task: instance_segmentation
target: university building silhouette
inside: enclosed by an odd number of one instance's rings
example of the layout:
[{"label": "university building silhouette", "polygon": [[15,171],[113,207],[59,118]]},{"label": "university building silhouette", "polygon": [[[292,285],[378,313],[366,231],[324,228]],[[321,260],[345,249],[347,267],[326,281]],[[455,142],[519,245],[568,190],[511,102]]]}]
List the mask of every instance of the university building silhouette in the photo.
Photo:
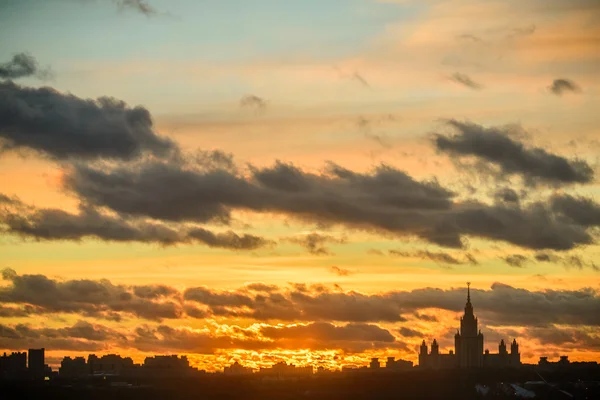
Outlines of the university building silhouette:
[{"label": "university building silhouette", "polygon": [[478,319],[474,316],[473,308],[470,297],[470,281],[467,284],[468,291],[467,296],[467,301],[464,310],[464,314],[461,318],[460,323],[460,329],[455,335],[455,350],[448,353],[450,354],[440,354],[437,341],[434,339],[431,345],[431,350],[428,354],[428,347],[424,339],[420,347],[419,358],[419,367],[430,369],[458,368],[509,367],[519,367],[521,364],[518,344],[514,338],[510,348],[510,354],[503,339],[500,341],[498,353],[492,354],[486,349],[484,353],[484,336],[478,328]]}]

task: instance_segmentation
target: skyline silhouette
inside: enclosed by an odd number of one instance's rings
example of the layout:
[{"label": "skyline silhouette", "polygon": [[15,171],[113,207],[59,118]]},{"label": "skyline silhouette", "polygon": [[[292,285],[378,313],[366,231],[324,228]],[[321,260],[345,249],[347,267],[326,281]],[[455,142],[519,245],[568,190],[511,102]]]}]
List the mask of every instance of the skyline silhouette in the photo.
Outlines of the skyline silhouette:
[{"label": "skyline silhouette", "polygon": [[[473,388],[496,369],[522,387],[546,366],[553,371],[569,361],[569,384],[577,381],[578,366],[600,361],[600,95],[600,3],[596,0],[318,0],[290,1],[100,0],[0,1],[0,8],[0,150],[0,354],[44,349],[43,360],[32,352],[37,378],[70,356],[76,371],[90,355],[127,358],[137,372],[147,358],[176,355],[207,375],[233,366],[257,371],[274,366],[295,375],[301,368],[361,375],[360,381],[386,381],[389,368],[416,384],[429,375]],[[10,360],[22,366],[22,354]]]}]

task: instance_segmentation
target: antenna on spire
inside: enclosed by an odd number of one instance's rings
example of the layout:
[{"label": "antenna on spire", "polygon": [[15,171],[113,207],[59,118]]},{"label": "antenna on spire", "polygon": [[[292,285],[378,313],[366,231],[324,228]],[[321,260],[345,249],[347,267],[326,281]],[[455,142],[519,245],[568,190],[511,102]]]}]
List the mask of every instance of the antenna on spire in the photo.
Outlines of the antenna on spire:
[{"label": "antenna on spire", "polygon": [[468,294],[467,301],[470,302],[470,288],[471,282],[467,282],[468,290]]}]

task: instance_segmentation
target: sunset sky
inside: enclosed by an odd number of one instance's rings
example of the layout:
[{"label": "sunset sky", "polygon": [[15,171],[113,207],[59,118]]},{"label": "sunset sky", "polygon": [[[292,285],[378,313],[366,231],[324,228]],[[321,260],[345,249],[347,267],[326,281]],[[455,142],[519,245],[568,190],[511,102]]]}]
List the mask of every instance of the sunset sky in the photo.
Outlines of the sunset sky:
[{"label": "sunset sky", "polygon": [[64,355],[120,353],[140,362],[152,354],[187,354],[194,365],[212,372],[235,361],[256,368],[280,361],[331,368],[368,363],[369,358],[393,356],[416,362],[419,343],[437,338],[442,352],[453,349],[453,340],[466,299],[466,281],[472,282],[472,300],[488,350],[497,352],[499,339],[519,341],[523,362],[536,363],[540,356],[568,355],[571,360],[600,360],[600,3],[596,0],[50,0],[40,1],[2,0],[0,8],[0,353],[45,346],[47,362],[55,367]]}]

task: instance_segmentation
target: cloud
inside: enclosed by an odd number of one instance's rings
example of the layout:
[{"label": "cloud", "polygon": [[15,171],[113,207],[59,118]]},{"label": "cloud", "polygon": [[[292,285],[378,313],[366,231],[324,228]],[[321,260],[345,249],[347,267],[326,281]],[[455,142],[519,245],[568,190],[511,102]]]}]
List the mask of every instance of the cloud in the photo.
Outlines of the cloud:
[{"label": "cloud", "polygon": [[384,148],[389,149],[393,147],[388,137],[383,133],[373,133],[373,125],[379,125],[387,121],[393,121],[394,117],[391,115],[387,115],[386,117],[374,120],[361,116],[358,119],[356,123],[359,131],[363,133],[365,137],[374,141]]},{"label": "cloud", "polygon": [[147,1],[143,0],[111,0],[114,2],[120,7],[130,9],[134,11],[138,12],[147,16],[155,15],[157,12],[153,7],[149,5]]},{"label": "cloud", "polygon": [[558,256],[560,255],[544,252],[536,253],[534,257],[536,261],[541,262],[546,262],[560,264],[568,269],[572,268],[581,269],[588,267],[598,272],[599,270],[598,266],[592,262],[585,261],[581,256],[572,254],[563,256]]},{"label": "cloud", "polygon": [[[418,181],[404,172],[383,164],[366,173],[357,173],[330,162],[323,173],[306,173],[293,165],[277,162],[274,166],[262,168],[250,167],[248,175],[226,169],[207,169],[200,165],[183,164],[179,161],[150,159],[134,164],[102,169],[79,163],[67,172],[64,179],[66,188],[87,203],[111,209],[119,214],[179,222],[230,222],[232,209],[265,213],[280,213],[303,222],[337,224],[353,229],[374,231],[404,237],[411,236],[446,247],[463,248],[463,236],[468,236],[508,242],[522,247],[539,250],[543,249],[568,250],[580,245],[593,243],[593,238],[587,231],[588,225],[582,225],[570,220],[555,218],[554,211],[543,202],[535,202],[522,206],[511,204],[487,204],[474,200],[454,201],[455,194],[434,181]],[[569,176],[564,167],[575,173],[568,161],[541,151],[542,156],[551,158],[541,163],[550,169],[541,174],[539,168],[533,168],[532,173],[548,177],[554,173],[563,180],[576,179],[576,175]],[[528,159],[524,165],[530,166]]]},{"label": "cloud", "polygon": [[42,80],[50,78],[52,74],[49,68],[41,69],[36,59],[31,55],[27,53],[15,53],[10,61],[4,63],[0,63],[0,79],[16,79],[26,77],[34,76]]},{"label": "cloud", "polygon": [[304,247],[310,254],[317,255],[332,255],[331,251],[324,245],[329,243],[340,244],[346,243],[345,238],[339,238],[329,235],[325,235],[314,232],[311,233],[300,235],[294,237],[286,238],[284,240]]},{"label": "cloud", "polygon": [[340,68],[336,66],[332,67],[336,70],[341,78],[346,79],[352,80],[356,82],[362,86],[370,89],[371,87],[370,83],[367,80],[359,71],[355,71],[352,73],[348,73],[344,71]]},{"label": "cloud", "polygon": [[359,83],[363,86],[367,88],[371,88],[370,84],[369,83],[364,77],[364,76],[357,71],[355,71],[351,76],[351,78]]},{"label": "cloud", "polygon": [[232,231],[228,231],[223,233],[215,233],[206,229],[200,228],[190,229],[187,235],[188,238],[197,240],[200,242],[205,244],[210,247],[230,249],[233,250],[254,250],[274,245],[274,242],[259,236],[248,234],[239,235]]},{"label": "cloud", "polygon": [[440,264],[457,265],[476,262],[474,258],[470,255],[465,261],[461,260],[447,253],[443,252],[434,252],[426,251],[422,250],[413,252],[406,252],[394,250],[389,250],[390,255],[411,258],[411,257],[434,261],[435,262]]},{"label": "cloud", "polygon": [[487,128],[473,123],[451,120],[447,123],[460,133],[448,136],[438,134],[434,135],[434,144],[438,150],[458,157],[473,156],[498,166],[505,175],[519,174],[529,183],[543,182],[557,185],[561,184],[588,183],[593,181],[594,172],[588,163],[582,160],[570,160],[536,147],[528,148],[522,143],[510,137],[511,128],[505,127],[495,127]]},{"label": "cloud", "polygon": [[547,88],[555,95],[560,96],[568,92],[577,93],[581,91],[580,87],[574,82],[570,80],[566,79],[555,79],[552,84],[552,85]]},{"label": "cloud", "polygon": [[514,254],[516,255],[510,255],[502,258],[509,266],[518,268],[522,268],[530,261],[528,257],[518,254]]},{"label": "cloud", "polygon": [[38,307],[38,312],[55,313],[75,313],[109,319],[113,318],[115,313],[123,313],[151,320],[156,320],[178,318],[182,316],[182,311],[180,303],[176,298],[162,299],[155,301],[151,298],[135,295],[135,287],[128,287],[121,285],[114,285],[106,280],[97,281],[91,280],[73,280],[61,281],[50,279],[43,275],[19,275],[13,270],[5,268],[2,272],[2,278],[11,284],[0,288],[0,303],[9,303],[24,304]]},{"label": "cloud", "polygon": [[457,72],[448,78],[451,80],[472,89],[478,90],[483,88],[484,87],[480,84],[474,81],[467,75],[462,73]]},{"label": "cloud", "polygon": [[559,194],[551,197],[551,207],[557,214],[561,215],[582,226],[600,226],[600,205],[593,201],[592,199],[583,197],[576,197],[566,194]]},{"label": "cloud", "polygon": [[345,277],[351,275],[352,273],[350,270],[336,266],[331,266],[329,269],[330,272],[336,275],[341,277]]},{"label": "cloud", "polygon": [[413,329],[405,327],[401,327],[398,331],[399,334],[404,337],[411,337],[409,338],[416,337],[424,337],[423,333]]},{"label": "cloud", "polygon": [[[103,0],[106,2],[110,2],[116,6],[121,10],[129,10],[150,17],[158,14],[157,10],[153,7],[145,0]],[[90,3],[99,0],[78,0],[79,2],[84,3]]]},{"label": "cloud", "polygon": [[180,244],[204,244],[210,247],[237,250],[253,250],[274,245],[273,242],[258,236],[247,234],[239,235],[231,231],[216,233],[200,227],[189,228],[184,226],[171,227],[158,223],[154,223],[104,214],[99,212],[91,206],[80,205],[79,214],[72,214],[59,209],[35,209],[26,206],[17,199],[12,199],[0,194],[0,201],[12,205],[17,205],[16,210],[0,210],[0,225],[5,227],[6,232],[33,238],[37,240],[68,240],[79,241],[85,238],[95,238],[106,241],[152,243],[166,246]]},{"label": "cloud", "polygon": [[258,114],[262,114],[266,111],[267,107],[267,102],[262,98],[255,95],[244,95],[240,100],[240,107],[243,108],[249,109],[253,111]]},{"label": "cloud", "polygon": [[[228,318],[252,319],[262,321],[338,321],[366,323],[371,322],[402,322],[407,320],[406,315],[413,314],[419,319],[429,322],[432,317],[420,311],[426,309],[437,309],[458,312],[463,308],[466,298],[466,290],[462,288],[444,290],[431,288],[416,289],[411,291],[392,291],[373,294],[365,294],[352,291],[345,292],[317,286],[293,285],[288,288],[282,288],[265,293],[251,293],[246,290],[230,291],[219,291],[206,288],[188,288],[184,293],[185,300],[208,306],[213,314]],[[578,290],[552,290],[532,291],[516,288],[500,283],[494,283],[490,290],[471,289],[472,300],[479,317],[491,325],[512,325],[535,326],[546,324],[600,325],[600,316],[597,312],[600,306],[600,296],[596,290],[589,288]]]},{"label": "cloud", "polygon": [[29,149],[41,152],[54,159],[96,159],[100,158],[130,160],[145,152],[164,157],[178,148],[170,139],[159,136],[154,130],[151,116],[147,109],[140,106],[132,108],[122,101],[104,96],[96,100],[83,99],[70,94],[63,94],[49,87],[35,88],[22,87],[9,81],[0,83],[0,149]]},{"label": "cloud", "polygon": [[505,203],[513,203],[518,204],[520,201],[520,197],[518,193],[514,190],[510,188],[499,188],[494,194],[495,199],[498,201]]},{"label": "cloud", "polygon": [[[336,321],[363,324],[381,322],[405,322],[409,316],[428,322],[435,322],[435,317],[426,313],[428,308],[460,313],[466,300],[466,288],[438,289],[426,288],[403,291],[398,290],[369,294],[328,288],[323,285],[309,285],[297,284],[279,287],[261,284],[250,285],[234,290],[217,290],[204,287],[189,287],[181,293],[177,289],[163,285],[135,286],[114,285],[109,280],[55,280],[42,275],[18,275],[14,270],[4,269],[3,278],[11,284],[0,287],[0,305],[13,308],[35,307],[35,313],[67,313],[104,318],[111,315],[132,315],[151,320],[182,318],[185,310],[191,310],[190,317],[253,320],[257,321],[320,322],[332,323]],[[600,294],[592,288],[576,290],[548,290],[533,291],[516,288],[500,283],[494,283],[489,290],[471,288],[471,296],[477,315],[489,325],[506,325],[539,326],[551,324],[600,326]]]},{"label": "cloud", "polygon": [[85,351],[98,351],[108,349],[111,344],[122,343],[126,340],[125,336],[116,330],[97,324],[92,324],[83,320],[79,320],[74,325],[61,328],[36,327],[26,324],[19,324],[12,326],[0,324],[0,347],[7,349],[21,350],[25,348],[30,348],[43,347],[54,350]]}]

